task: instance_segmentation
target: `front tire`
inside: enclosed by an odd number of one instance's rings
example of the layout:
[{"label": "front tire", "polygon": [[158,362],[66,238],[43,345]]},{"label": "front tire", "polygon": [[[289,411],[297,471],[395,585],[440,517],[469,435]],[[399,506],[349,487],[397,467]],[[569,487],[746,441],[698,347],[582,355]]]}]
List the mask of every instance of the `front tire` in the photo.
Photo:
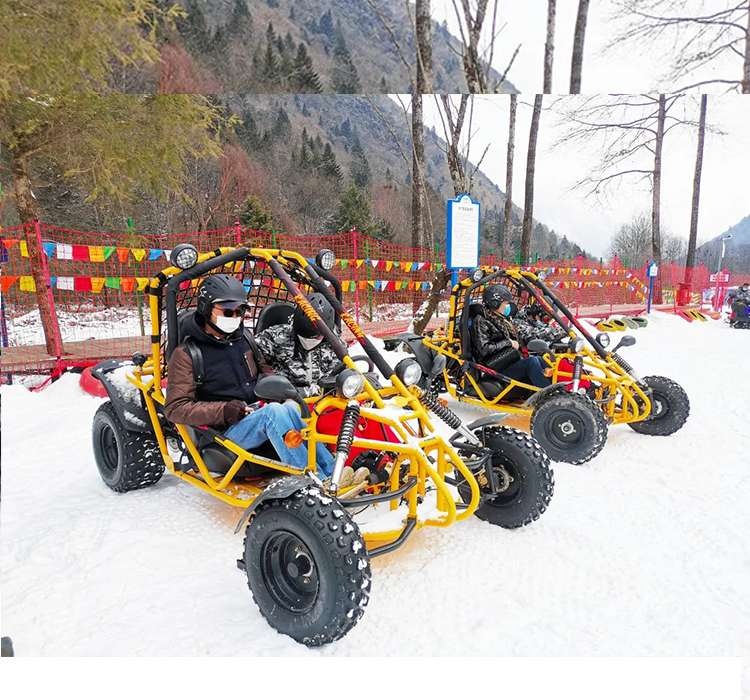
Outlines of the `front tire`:
[{"label": "front tire", "polygon": [[107,486],[117,492],[126,492],[150,486],[158,482],[164,472],[164,464],[155,438],[147,433],[132,431],[126,429],[110,401],[106,401],[98,408],[93,419],[92,436],[94,456],[100,475]]},{"label": "front tire", "polygon": [[690,410],[689,398],[684,390],[679,384],[668,378],[660,376],[649,376],[643,378],[642,383],[651,390],[652,411],[649,417],[642,421],[629,423],[630,427],[639,434],[662,436],[672,435],[686,423]]},{"label": "front tire", "polygon": [[262,614],[274,629],[310,647],[319,646],[341,639],[357,624],[369,600],[371,573],[366,546],[357,525],[335,499],[328,498],[316,488],[309,488],[282,499],[269,500],[259,506],[246,528],[244,547],[244,565],[251,593]]},{"label": "front tire", "polygon": [[597,405],[587,396],[581,394],[568,392],[555,393],[543,399],[535,406],[531,419],[531,432],[552,460],[574,464],[582,464],[594,458],[603,448],[607,438],[608,426],[605,416]]},{"label": "front tire", "polygon": [[[485,446],[493,449],[492,468],[503,490],[497,494],[489,493],[487,477],[483,470],[476,475],[482,492],[482,501],[474,514],[480,519],[507,529],[522,527],[536,521],[548,506],[554,491],[554,478],[548,458],[537,441],[524,432],[505,426],[494,426],[483,429],[478,435]],[[470,501],[471,491],[465,480],[459,477],[457,483],[459,494],[466,504]]]}]

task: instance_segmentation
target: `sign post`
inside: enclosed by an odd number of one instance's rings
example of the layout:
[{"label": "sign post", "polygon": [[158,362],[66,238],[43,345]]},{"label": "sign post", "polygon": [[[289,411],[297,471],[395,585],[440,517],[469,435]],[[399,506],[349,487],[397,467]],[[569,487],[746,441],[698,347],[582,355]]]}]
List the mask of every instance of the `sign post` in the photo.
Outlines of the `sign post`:
[{"label": "sign post", "polygon": [[657,276],[658,272],[658,266],[655,261],[651,261],[647,268],[647,274],[649,281],[648,295],[647,302],[647,313],[650,314],[652,301],[653,292],[654,280]]},{"label": "sign post", "polygon": [[447,268],[451,270],[451,285],[455,286],[458,281],[458,269],[473,268],[479,266],[480,212],[480,203],[472,198],[468,193],[460,193],[453,199],[446,200],[446,236]]}]

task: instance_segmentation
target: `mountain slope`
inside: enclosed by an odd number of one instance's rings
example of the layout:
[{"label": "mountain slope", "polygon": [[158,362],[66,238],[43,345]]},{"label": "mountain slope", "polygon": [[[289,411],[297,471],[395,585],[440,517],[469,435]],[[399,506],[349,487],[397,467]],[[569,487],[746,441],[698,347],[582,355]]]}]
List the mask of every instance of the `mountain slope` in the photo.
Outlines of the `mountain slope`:
[{"label": "mountain slope", "polygon": [[[279,39],[276,62],[292,61],[301,42],[320,79],[322,92],[408,93],[410,83],[406,63],[412,64],[415,56],[414,25],[414,6],[410,3],[408,15],[405,3],[382,0],[249,0],[179,0],[189,15],[179,23],[179,36],[170,37],[171,45],[184,45],[194,63],[192,78],[201,91],[248,92],[298,92],[285,83],[278,70],[284,66],[272,67],[274,44],[266,62],[268,49],[267,32],[270,23]],[[450,33],[444,25],[432,22],[434,92],[466,92],[466,86],[461,59],[462,42]],[[336,89],[337,44],[340,34],[358,77],[357,89]],[[185,91],[191,87],[183,74],[175,83],[173,74],[177,72],[169,61],[184,62],[185,57],[175,58],[173,48],[165,53],[166,71],[172,78],[160,82],[165,91]],[[515,87],[491,69],[488,82],[500,92],[516,92]],[[290,56],[283,57],[285,40]]]},{"label": "mountain slope", "polygon": [[729,234],[733,237],[726,242],[723,267],[731,271],[744,272],[750,271],[750,214],[723,233],[704,243],[696,249],[696,263],[701,264],[706,264],[712,271],[718,267],[721,248],[721,237]]}]

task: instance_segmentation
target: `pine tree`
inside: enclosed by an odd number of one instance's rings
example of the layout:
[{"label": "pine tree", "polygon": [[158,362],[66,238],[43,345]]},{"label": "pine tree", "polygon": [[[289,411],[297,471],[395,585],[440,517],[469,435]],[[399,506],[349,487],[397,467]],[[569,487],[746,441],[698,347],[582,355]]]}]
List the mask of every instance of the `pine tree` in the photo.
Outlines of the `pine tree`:
[{"label": "pine tree", "polygon": [[338,164],[330,143],[326,143],[321,160],[320,172],[326,177],[334,179],[339,183],[342,179],[342,173],[339,165]]},{"label": "pine tree", "polygon": [[249,195],[242,204],[238,214],[239,222],[253,230],[268,231],[275,231],[275,226],[272,214],[263,202],[256,195]]},{"label": "pine tree", "polygon": [[348,231],[354,228],[363,233],[370,234],[372,230],[372,217],[368,200],[364,192],[355,185],[350,185],[342,194],[336,210],[328,221],[328,230],[333,233]]},{"label": "pine tree", "polygon": [[352,161],[350,168],[351,175],[354,182],[359,188],[365,188],[369,184],[371,176],[370,166],[360,142],[355,133],[353,144],[351,149]]},{"label": "pine tree", "polygon": [[334,34],[334,25],[332,17],[330,7],[320,18],[318,25],[318,32],[324,34],[330,38],[333,38]]},{"label": "pine tree", "polygon": [[206,23],[205,17],[197,0],[186,0],[185,7],[186,16],[177,18],[175,25],[186,44],[189,48],[197,53],[206,53],[210,51],[211,45],[211,36]]},{"label": "pine tree", "polygon": [[277,113],[276,119],[272,130],[271,137],[274,142],[284,141],[288,139],[291,133],[291,123],[287,114],[283,107],[280,107]]},{"label": "pine tree", "polygon": [[312,60],[308,54],[304,43],[300,42],[297,48],[297,54],[295,58],[291,82],[291,87],[297,92],[320,93],[322,88],[318,74],[314,71]]},{"label": "pine tree", "polygon": [[261,143],[261,137],[251,111],[247,110],[242,113],[240,123],[235,126],[235,132],[240,142],[246,150],[251,151],[259,147]]},{"label": "pine tree", "polygon": [[265,82],[275,85],[278,83],[279,75],[279,64],[273,50],[273,43],[268,41],[266,47],[263,64],[262,77]]},{"label": "pine tree", "polygon": [[385,76],[382,76],[381,79],[380,83],[380,87],[381,93],[385,94],[389,93],[388,86]]},{"label": "pine tree", "polygon": [[340,94],[354,94],[359,93],[361,89],[357,71],[353,63],[342,32],[340,26],[341,25],[337,25],[333,54],[332,80],[333,92]]}]

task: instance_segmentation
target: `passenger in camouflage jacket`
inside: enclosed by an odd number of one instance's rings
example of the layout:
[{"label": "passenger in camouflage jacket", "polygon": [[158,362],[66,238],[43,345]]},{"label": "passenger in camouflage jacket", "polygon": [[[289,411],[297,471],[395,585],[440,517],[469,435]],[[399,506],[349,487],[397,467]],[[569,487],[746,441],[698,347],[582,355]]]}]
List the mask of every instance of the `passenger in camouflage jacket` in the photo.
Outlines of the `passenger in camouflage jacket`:
[{"label": "passenger in camouflage jacket", "polygon": [[548,343],[554,342],[567,335],[563,329],[552,327],[540,319],[543,314],[543,310],[538,305],[530,305],[518,311],[513,319],[513,323],[516,329],[522,345],[526,346],[531,340],[540,339]]},{"label": "passenger in camouflage jacket", "polygon": [[320,378],[329,374],[332,367],[340,361],[330,344],[323,339],[312,349],[306,350],[294,330],[293,323],[290,319],[290,322],[269,327],[255,337],[256,342],[266,360],[277,374],[285,376],[297,387],[302,390],[303,396],[315,396],[320,394],[318,383]]},{"label": "passenger in camouflage jacket", "polygon": [[[305,396],[316,396],[321,393],[319,382],[321,378],[330,374],[331,369],[340,361],[332,347],[318,332],[301,309],[297,308],[288,323],[271,326],[255,336],[255,340],[264,358],[276,373],[286,376],[301,392]],[[335,312],[324,296],[318,293],[313,293],[307,299],[323,321],[335,332]]]}]

